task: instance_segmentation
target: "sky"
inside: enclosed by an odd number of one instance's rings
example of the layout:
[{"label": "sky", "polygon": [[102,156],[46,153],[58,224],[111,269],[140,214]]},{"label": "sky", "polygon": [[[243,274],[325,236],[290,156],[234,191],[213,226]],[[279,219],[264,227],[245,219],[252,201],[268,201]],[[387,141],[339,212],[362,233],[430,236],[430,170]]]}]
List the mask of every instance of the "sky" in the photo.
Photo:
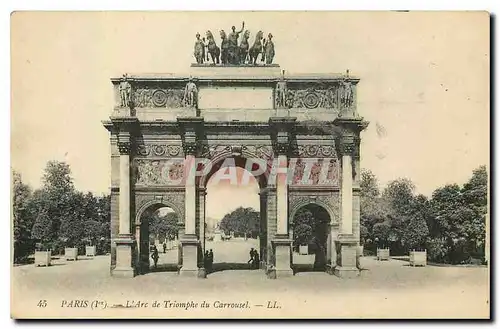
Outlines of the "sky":
[{"label": "sky", "polygon": [[[429,196],[433,190],[448,183],[462,184],[469,179],[474,168],[489,162],[489,15],[484,12],[310,12],[306,13],[276,12],[145,12],[43,13],[17,12],[12,15],[11,165],[31,186],[38,187],[47,160],[61,160],[70,164],[77,189],[101,194],[110,192],[110,157],[109,134],[101,122],[109,117],[113,104],[113,93],[110,78],[119,76],[123,73],[186,73],[194,59],[192,52],[196,34],[211,30],[217,36],[220,29],[228,31],[232,25],[239,27],[243,21],[252,34],[251,41],[258,30],[273,33],[276,52],[275,62],[289,73],[342,73],[347,69],[361,80],[358,86],[358,111],[371,124],[362,134],[362,167],[375,173],[382,187],[394,178],[405,177],[414,181],[418,192]],[[239,206],[258,206],[257,184],[245,187],[209,186],[207,216],[217,217]]]}]

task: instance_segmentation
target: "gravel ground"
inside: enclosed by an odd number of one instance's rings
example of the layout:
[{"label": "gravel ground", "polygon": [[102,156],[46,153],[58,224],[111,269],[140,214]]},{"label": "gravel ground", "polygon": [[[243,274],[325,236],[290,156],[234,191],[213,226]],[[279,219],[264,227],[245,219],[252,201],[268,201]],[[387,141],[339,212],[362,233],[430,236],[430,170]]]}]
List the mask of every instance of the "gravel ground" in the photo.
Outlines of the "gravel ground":
[{"label": "gravel ground", "polygon": [[[98,256],[94,258],[81,257],[77,262],[67,262],[63,259],[53,260],[54,265],[47,268],[30,265],[12,267],[12,316],[17,317],[123,317],[197,318],[232,317],[257,318],[263,317],[280,318],[286,317],[301,318],[314,317],[333,318],[489,318],[489,270],[485,267],[441,267],[429,266],[421,268],[412,268],[403,260],[376,261],[373,257],[362,257],[361,262],[362,269],[360,277],[353,279],[342,279],[319,272],[301,272],[292,277],[273,280],[267,279],[262,270],[239,269],[218,271],[203,279],[180,277],[174,272],[155,272],[129,279],[111,278],[109,271],[110,256]],[[207,243],[207,248],[214,250],[215,263],[237,264],[236,268],[245,268],[249,249],[258,246],[256,240],[231,240],[233,241]],[[173,250],[160,254],[159,265],[176,262],[177,251]],[[312,256],[295,256],[293,261],[302,263],[313,262]],[[134,306],[126,308],[112,307],[113,305]]]}]

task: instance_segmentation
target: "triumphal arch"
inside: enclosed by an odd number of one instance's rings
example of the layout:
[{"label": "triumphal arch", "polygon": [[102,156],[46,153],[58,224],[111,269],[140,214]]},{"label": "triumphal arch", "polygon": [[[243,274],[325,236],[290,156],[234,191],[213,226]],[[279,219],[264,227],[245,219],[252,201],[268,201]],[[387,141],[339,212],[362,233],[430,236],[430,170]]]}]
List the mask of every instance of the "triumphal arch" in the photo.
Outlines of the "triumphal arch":
[{"label": "triumphal arch", "polygon": [[312,204],[322,208],[328,214],[327,263],[324,271],[342,277],[358,276],[360,212],[359,180],[360,176],[360,132],[368,125],[358,114],[356,104],[358,79],[347,72],[340,74],[291,74],[267,60],[267,64],[192,64],[187,74],[131,74],[111,79],[115,93],[115,104],[111,117],[103,124],[110,133],[111,155],[111,236],[113,240],[111,270],[113,276],[131,277],[146,272],[149,267],[149,241],[141,215],[167,205],[179,214],[179,274],[203,277],[203,264],[199,260],[205,248],[205,215],[206,185],[211,176],[226,163],[242,167],[253,174],[260,187],[261,253],[266,274],[271,278],[293,275],[292,240],[292,223],[295,213],[301,208]]}]

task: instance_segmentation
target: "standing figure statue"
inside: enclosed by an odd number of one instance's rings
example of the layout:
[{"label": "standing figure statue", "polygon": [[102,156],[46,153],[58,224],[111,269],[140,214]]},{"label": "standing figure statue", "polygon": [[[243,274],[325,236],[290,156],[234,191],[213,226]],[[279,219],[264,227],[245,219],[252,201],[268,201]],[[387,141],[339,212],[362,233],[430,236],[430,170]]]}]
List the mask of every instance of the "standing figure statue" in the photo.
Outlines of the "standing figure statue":
[{"label": "standing figure statue", "polygon": [[221,63],[224,64],[228,64],[229,62],[229,41],[224,30],[222,30],[220,31],[221,43]]},{"label": "standing figure statue", "polygon": [[210,30],[209,29],[206,33],[206,37],[208,41],[207,50],[208,50],[207,55],[207,62],[208,60],[208,55],[209,53],[211,57],[214,65],[219,64],[220,52],[221,52],[220,48],[216,45],[213,34],[212,34]]},{"label": "standing figure statue", "polygon": [[345,79],[342,81],[341,96],[341,103],[342,107],[349,109],[352,105],[353,99],[353,94],[352,85],[350,81]]},{"label": "standing figure statue", "polygon": [[287,86],[286,82],[282,76],[278,82],[277,81],[276,92],[276,104],[277,108],[286,108],[287,106]]},{"label": "standing figure statue", "polygon": [[207,48],[207,43],[205,37],[202,38],[203,48],[203,60],[204,62],[206,60],[208,63],[209,59]]},{"label": "standing figure statue", "polygon": [[239,64],[245,64],[246,62],[247,57],[249,48],[249,44],[248,40],[250,36],[250,32],[247,30],[246,30],[243,35],[240,43],[239,50]]},{"label": "standing figure statue", "polygon": [[263,53],[263,44],[262,46],[263,32],[259,31],[256,36],[254,43],[250,49],[249,50],[249,63],[255,65],[259,54]]},{"label": "standing figure statue", "polygon": [[268,34],[268,39],[265,41],[264,46],[264,50],[262,58],[262,61],[266,60],[265,61],[266,64],[272,64],[273,59],[275,54],[274,45],[274,44],[272,40],[273,37],[271,33]]},{"label": "standing figure statue", "polygon": [[194,83],[192,78],[190,78],[187,84],[186,84],[183,101],[184,102],[184,106],[189,107],[196,107],[197,103],[197,96],[198,90],[196,84]]},{"label": "standing figure statue", "polygon": [[236,31],[235,25],[231,27],[232,32],[228,34],[229,48],[228,50],[229,54],[229,63],[232,64],[239,64],[238,43],[239,34],[243,32],[244,28],[244,22],[242,22],[242,27],[240,31]]},{"label": "standing figure statue", "polygon": [[202,64],[204,61],[204,56],[205,46],[203,42],[200,38],[200,34],[198,32],[196,35],[196,39],[194,47],[194,56],[196,60],[197,64]]},{"label": "standing figure statue", "polygon": [[130,105],[130,101],[131,87],[130,83],[128,82],[128,78],[127,74],[123,74],[122,78],[120,80],[119,88],[121,104],[121,107],[126,107]]}]

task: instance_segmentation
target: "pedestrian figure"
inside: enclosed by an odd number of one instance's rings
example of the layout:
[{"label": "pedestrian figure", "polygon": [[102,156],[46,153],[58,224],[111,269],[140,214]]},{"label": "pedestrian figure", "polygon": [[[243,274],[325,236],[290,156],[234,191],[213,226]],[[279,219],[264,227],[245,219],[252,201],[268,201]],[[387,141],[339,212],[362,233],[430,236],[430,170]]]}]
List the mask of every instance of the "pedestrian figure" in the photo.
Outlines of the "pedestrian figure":
[{"label": "pedestrian figure", "polygon": [[204,266],[204,267],[206,270],[208,274],[210,268],[209,259],[210,255],[209,257],[209,252],[207,249],[204,254],[203,260]]},{"label": "pedestrian figure", "polygon": [[254,258],[254,248],[251,248],[249,253],[250,257],[250,258],[247,263],[248,264],[252,263]]},{"label": "pedestrian figure", "polygon": [[210,248],[208,260],[209,260],[209,271],[211,272],[212,270],[214,258],[213,250],[211,249]]},{"label": "pedestrian figure", "polygon": [[163,244],[163,249],[164,255],[166,252],[166,250],[167,246],[165,241]]},{"label": "pedestrian figure", "polygon": [[152,258],[154,262],[154,267],[157,268],[158,258],[159,260],[158,249],[155,247],[157,246],[154,246],[152,256]]},{"label": "pedestrian figure", "polygon": [[256,249],[254,252],[253,263],[252,263],[254,268],[257,269],[259,269],[260,265],[260,261],[259,254]]}]

